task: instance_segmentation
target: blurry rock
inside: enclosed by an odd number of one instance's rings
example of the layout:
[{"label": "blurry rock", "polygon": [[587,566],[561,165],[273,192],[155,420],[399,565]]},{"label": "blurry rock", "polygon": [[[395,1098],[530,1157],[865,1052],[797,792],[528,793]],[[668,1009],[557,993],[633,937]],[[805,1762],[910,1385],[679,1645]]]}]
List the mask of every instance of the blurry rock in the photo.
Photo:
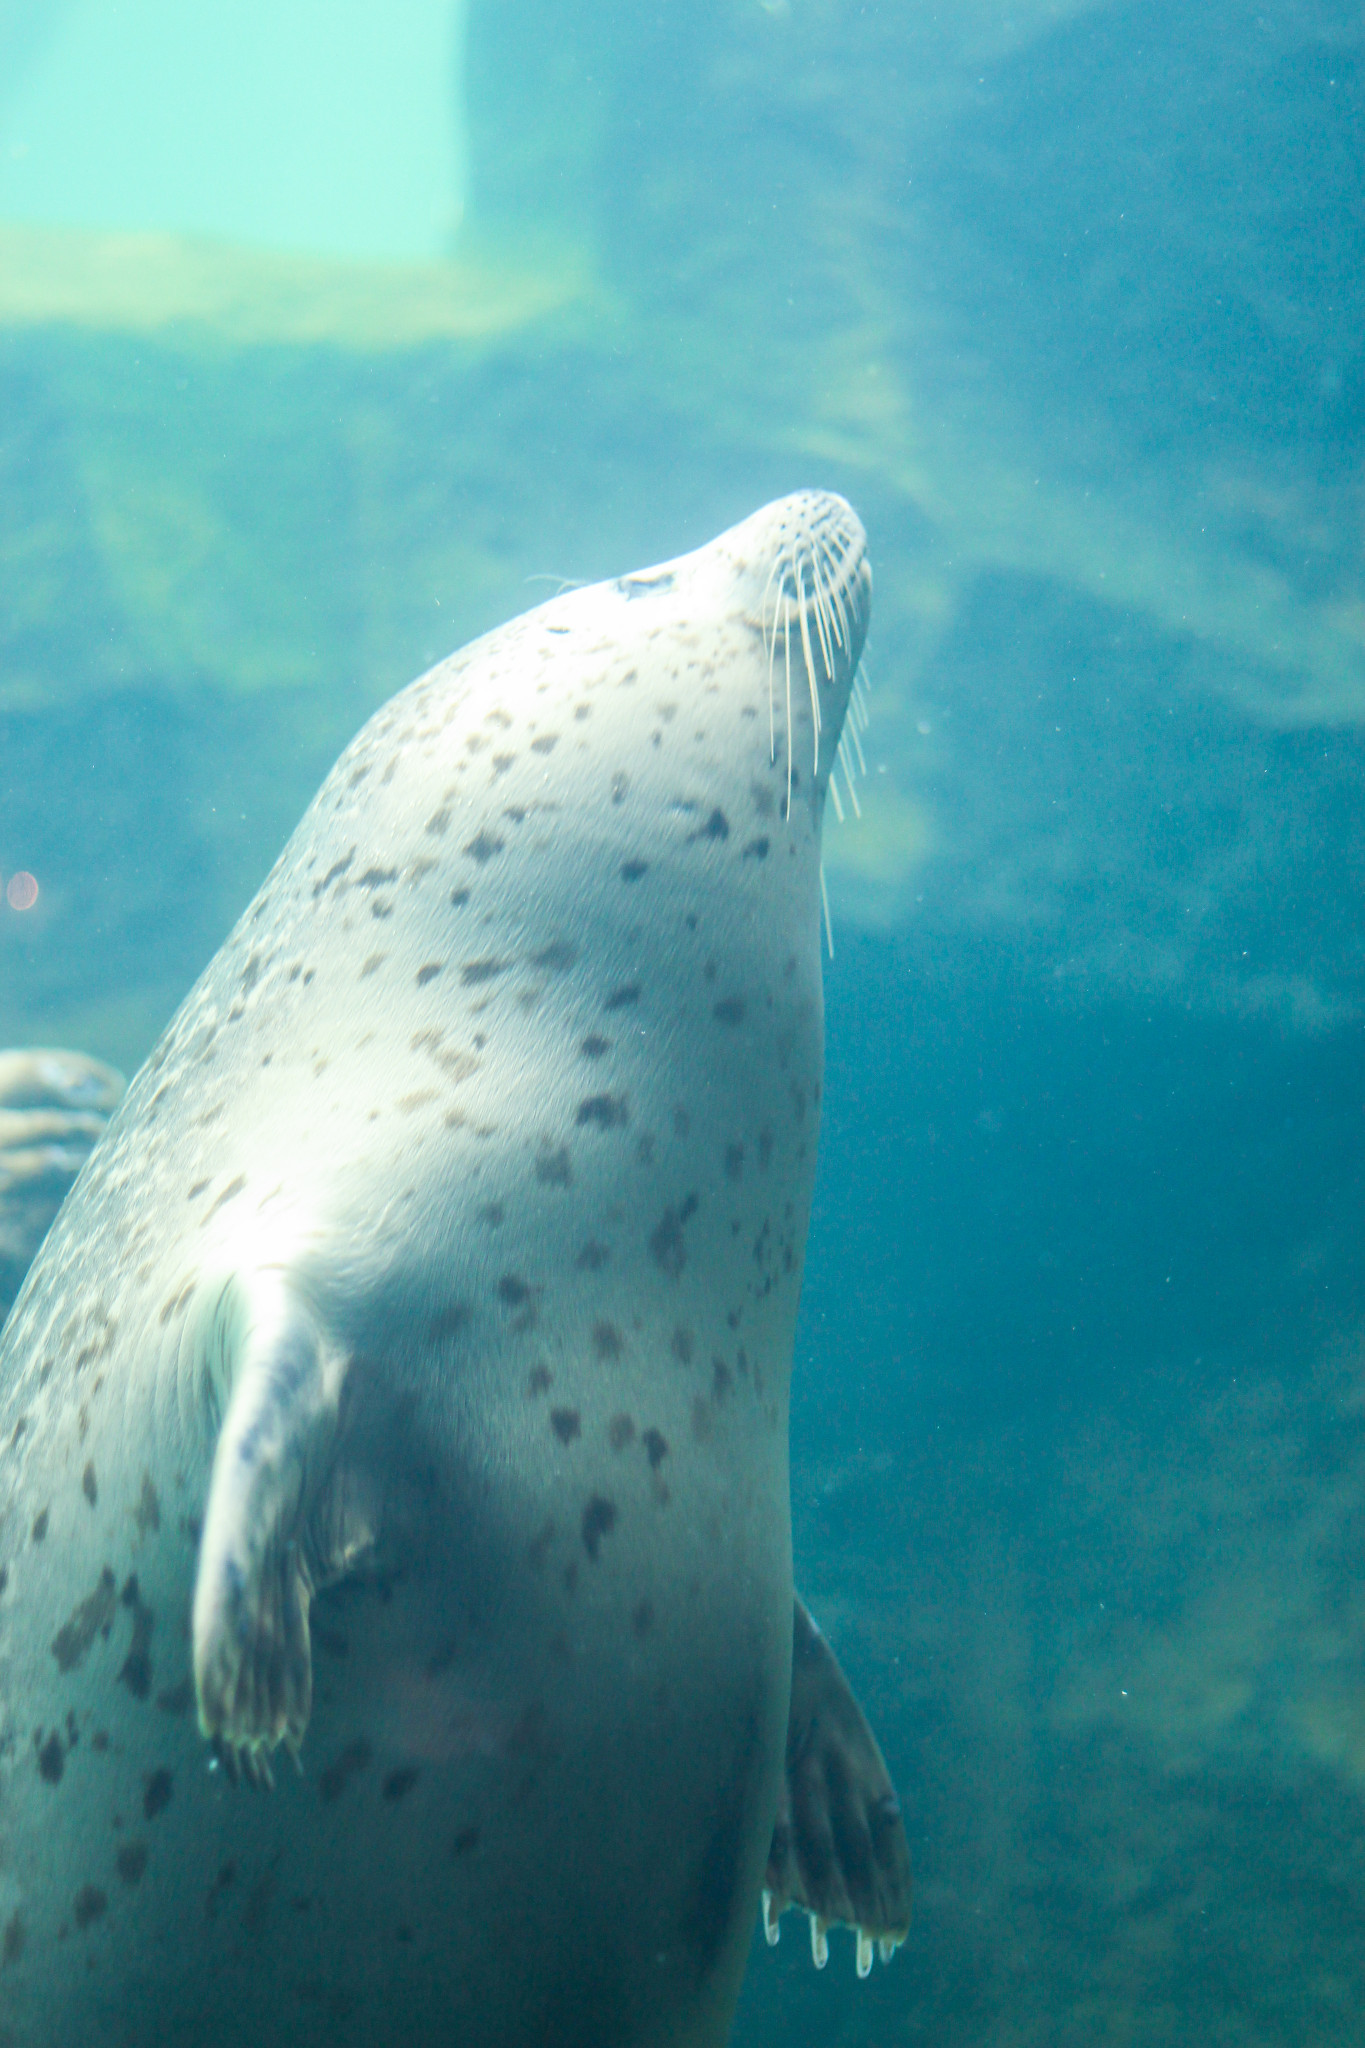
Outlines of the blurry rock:
[{"label": "blurry rock", "polygon": [[0,1321],[9,1310],[25,1273],[67,1193],[126,1088],[122,1074],[79,1053],[55,1050],[0,1051]]}]

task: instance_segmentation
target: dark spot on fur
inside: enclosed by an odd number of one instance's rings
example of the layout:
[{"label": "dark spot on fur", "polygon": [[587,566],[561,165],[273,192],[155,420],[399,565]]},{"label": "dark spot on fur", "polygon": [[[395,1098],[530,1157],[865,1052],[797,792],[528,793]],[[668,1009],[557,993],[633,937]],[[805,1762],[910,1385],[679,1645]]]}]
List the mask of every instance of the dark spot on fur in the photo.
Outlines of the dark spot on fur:
[{"label": "dark spot on fur", "polygon": [[605,1055],[611,1048],[611,1042],[602,1037],[595,1035],[590,1035],[582,1041],[580,1049],[584,1057],[594,1060],[598,1059]]},{"label": "dark spot on fur", "polygon": [[622,1452],[633,1442],[635,1435],[635,1425],[633,1419],[627,1414],[619,1414],[613,1418],[609,1426],[608,1435],[611,1448],[618,1453]]},{"label": "dark spot on fur", "polygon": [[578,956],[578,948],[568,941],[559,941],[550,944],[531,956],[532,964],[544,970],[562,972],[572,967]]},{"label": "dark spot on fur", "polygon": [[415,978],[416,985],[421,988],[439,976],[443,971],[444,963],[427,962],[417,972]]},{"label": "dark spot on fur", "polygon": [[692,1432],[695,1440],[700,1443],[709,1441],[712,1435],[711,1409],[700,1395],[694,1398],[691,1413]]},{"label": "dark spot on fur", "polygon": [[512,1310],[525,1306],[529,1300],[530,1290],[526,1282],[518,1276],[509,1274],[501,1277],[497,1285],[497,1294],[500,1302],[505,1308]]},{"label": "dark spot on fur", "polygon": [[32,1526],[31,1537],[34,1544],[43,1542],[47,1534],[49,1523],[49,1509],[45,1507],[35,1518]]},{"label": "dark spot on fur", "polygon": [[684,1326],[677,1326],[670,1345],[674,1355],[682,1364],[690,1364],[694,1354],[694,1338],[692,1332]]},{"label": "dark spot on fur", "polygon": [[319,1794],[324,1803],[331,1803],[341,1794],[350,1778],[367,1767],[371,1760],[372,1752],[369,1743],[363,1738],[357,1738],[347,1745],[335,1760],[323,1770],[319,1780]]},{"label": "dark spot on fur", "polygon": [[105,1566],[94,1592],[76,1607],[53,1641],[52,1652],[62,1673],[67,1673],[82,1662],[97,1632],[107,1638],[115,1616],[116,1608],[115,1578],[112,1570]]},{"label": "dark spot on fur", "polygon": [[149,1851],[146,1843],[130,1841],[121,1845],[116,1855],[116,1869],[121,1880],[131,1888],[139,1883],[147,1866]]},{"label": "dark spot on fur", "polygon": [[686,1250],[683,1227],[698,1207],[696,1194],[690,1194],[678,1208],[668,1207],[649,1239],[649,1249],[657,1264],[671,1278],[679,1278],[686,1264]]},{"label": "dark spot on fur", "polygon": [[712,811],[704,826],[688,835],[688,844],[704,838],[714,841],[723,841],[729,837],[729,825],[724,813],[718,808]]},{"label": "dark spot on fur", "polygon": [[159,1501],[150,1474],[144,1471],[138,1503],[134,1511],[134,1520],[142,1537],[159,1533],[161,1521]]},{"label": "dark spot on fur", "polygon": [[570,1155],[566,1146],[553,1147],[543,1142],[537,1156],[535,1166],[536,1177],[541,1183],[552,1186],[567,1187],[571,1181]]},{"label": "dark spot on fur", "polygon": [[479,1220],[491,1228],[499,1227],[504,1219],[504,1209],[502,1204],[497,1202],[491,1202],[481,1206],[478,1212]]},{"label": "dark spot on fur", "polygon": [[537,1364],[531,1371],[528,1381],[528,1394],[533,1397],[548,1392],[552,1382],[552,1375],[548,1366],[542,1362]]},{"label": "dark spot on fur", "polygon": [[81,1888],[75,1899],[73,1912],[77,1927],[83,1930],[103,1916],[107,1908],[107,1896],[104,1891],[90,1883]]},{"label": "dark spot on fur", "polygon": [[152,1679],[150,1647],[155,1615],[141,1601],[137,1577],[133,1574],[126,1582],[121,1595],[121,1604],[131,1612],[133,1620],[133,1640],[127,1657],[118,1674],[118,1681],[126,1685],[136,1699],[145,1700],[150,1694]]},{"label": "dark spot on fur", "polygon": [[727,1398],[732,1384],[732,1375],[724,1360],[717,1356],[713,1358],[713,1369],[712,1392],[713,1400],[718,1404]]},{"label": "dark spot on fur", "polygon": [[551,1411],[550,1421],[555,1434],[561,1443],[566,1446],[580,1436],[581,1430],[581,1418],[578,1409],[559,1408]]},{"label": "dark spot on fur", "polygon": [[632,983],[620,986],[605,1000],[604,1008],[609,1012],[632,1006],[639,1001],[641,991],[638,984]]},{"label": "dark spot on fur", "polygon": [[65,1754],[59,1732],[54,1730],[45,1742],[38,1746],[37,1752],[39,1773],[45,1782],[55,1785],[60,1781],[64,1770]]},{"label": "dark spot on fur", "polygon": [[449,900],[452,907],[458,908],[467,905],[470,899],[471,891],[466,887],[460,887],[451,891]]},{"label": "dark spot on fur", "polygon": [[643,1599],[637,1605],[632,1614],[632,1628],[637,1637],[644,1637],[654,1625],[654,1607],[648,1599]]},{"label": "dark spot on fur", "polygon": [[597,1272],[606,1264],[610,1256],[609,1248],[594,1240],[590,1240],[579,1253],[576,1264],[580,1270]]},{"label": "dark spot on fur", "polygon": [[[187,1675],[175,1686],[158,1694],[156,1704],[159,1710],[177,1717],[187,1714],[194,1701],[194,1681]],[[317,1633],[315,1625],[314,1631],[315,1637]]]},{"label": "dark spot on fur", "polygon": [[743,857],[761,860],[767,857],[769,849],[769,841],[767,837],[761,837],[753,840],[747,844],[743,851]]},{"label": "dark spot on fur", "polygon": [[465,846],[464,852],[482,866],[487,863],[503,850],[505,842],[494,834],[486,830],[481,830],[472,841]]},{"label": "dark spot on fur", "polygon": [[356,887],[371,889],[396,883],[399,877],[397,868],[383,869],[371,866],[358,879]]},{"label": "dark spot on fur", "polygon": [[622,864],[620,871],[621,879],[629,884],[641,879],[648,870],[648,862],[637,859]]},{"label": "dark spot on fur", "polygon": [[82,1475],[82,1491],[89,1504],[92,1508],[97,1505],[98,1497],[98,1486],[94,1467],[92,1462],[87,1462]]},{"label": "dark spot on fur", "polygon": [[341,876],[345,874],[354,860],[356,848],[352,848],[344,858],[334,863],[321,880],[314,884],[312,893],[315,900],[319,897]]},{"label": "dark spot on fur", "polygon": [[591,1125],[603,1130],[623,1127],[629,1120],[629,1111],[625,1098],[602,1094],[586,1098],[579,1104],[576,1115],[576,1122],[580,1127]]},{"label": "dark spot on fur", "polygon": [[455,1835],[452,1847],[452,1855],[457,1858],[473,1852],[478,1847],[480,1839],[480,1829],[475,1826],[467,1826],[460,1829]]},{"label": "dark spot on fur", "polygon": [[620,1331],[611,1321],[601,1320],[594,1324],[593,1331],[594,1350],[599,1361],[607,1362],[619,1359],[624,1349],[624,1341]]},{"label": "dark spot on fur", "polygon": [[596,1561],[601,1539],[612,1531],[617,1521],[617,1509],[611,1500],[600,1495],[594,1494],[583,1511],[581,1530],[583,1545],[591,1560]]},{"label": "dark spot on fur", "polygon": [[228,1858],[220,1867],[205,1897],[204,1905],[205,1917],[211,1921],[216,1918],[220,1901],[223,1895],[235,1886],[237,1879],[237,1868],[235,1859]]},{"label": "dark spot on fur", "polygon": [[742,1142],[728,1145],[725,1154],[725,1170],[727,1178],[733,1181],[739,1181],[742,1177],[744,1157],[744,1147]]},{"label": "dark spot on fur", "polygon": [[388,1773],[382,1782],[382,1797],[387,1801],[398,1801],[414,1788],[420,1774],[419,1767],[412,1765],[405,1765],[397,1768]]},{"label": "dark spot on fur", "polygon": [[25,1947],[25,1931],[20,1913],[16,1910],[5,1925],[2,1944],[0,1942],[0,1965],[7,1967],[17,1964],[21,1958]]},{"label": "dark spot on fur", "polygon": [[244,1190],[247,1184],[247,1177],[243,1174],[237,1176],[216,1198],[203,1220],[206,1224],[217,1212]]},{"label": "dark spot on fur", "polygon": [[173,1794],[174,1784],[172,1772],[163,1766],[144,1776],[143,1812],[146,1819],[150,1821],[163,1811],[170,1804]]},{"label": "dark spot on fur", "polygon": [[651,1469],[657,1470],[668,1453],[669,1447],[666,1439],[656,1427],[651,1427],[644,1432],[641,1440],[647,1453]]},{"label": "dark spot on fur", "polygon": [[461,981],[463,986],[476,986],[487,982],[495,978],[504,971],[506,963],[496,958],[487,958],[463,964],[461,971]]},{"label": "dark spot on fur", "polygon": [[713,1006],[713,1015],[716,1020],[728,1026],[736,1026],[741,1023],[744,1015],[744,1003],[740,998],[731,996],[717,1001]]},{"label": "dark spot on fur", "polygon": [[188,1192],[187,1199],[192,1201],[198,1198],[211,1184],[210,1180],[205,1179],[194,1183]]}]

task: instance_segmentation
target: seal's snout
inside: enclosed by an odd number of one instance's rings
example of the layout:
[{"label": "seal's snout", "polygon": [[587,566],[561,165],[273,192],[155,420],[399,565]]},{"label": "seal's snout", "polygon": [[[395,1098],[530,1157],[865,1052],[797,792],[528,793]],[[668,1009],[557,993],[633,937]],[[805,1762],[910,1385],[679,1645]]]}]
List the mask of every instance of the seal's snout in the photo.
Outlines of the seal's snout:
[{"label": "seal's snout", "polygon": [[[783,707],[790,807],[793,752],[808,749],[818,787],[827,781],[840,747],[846,713],[869,624],[872,582],[865,531],[851,505],[833,493],[803,492],[772,503],[739,528],[756,593],[753,623],[763,634],[768,664],[770,753],[777,758],[779,706]],[[807,740],[799,731],[809,723]]]},{"label": "seal's snout", "polygon": [[827,621],[835,627],[830,652],[835,661],[841,652],[856,668],[870,609],[871,576],[865,531],[855,511],[844,498],[832,493],[802,492],[776,502],[754,516],[752,524],[759,528],[769,561],[764,594],[765,623],[771,628],[775,610],[782,601],[813,614],[818,631]]}]

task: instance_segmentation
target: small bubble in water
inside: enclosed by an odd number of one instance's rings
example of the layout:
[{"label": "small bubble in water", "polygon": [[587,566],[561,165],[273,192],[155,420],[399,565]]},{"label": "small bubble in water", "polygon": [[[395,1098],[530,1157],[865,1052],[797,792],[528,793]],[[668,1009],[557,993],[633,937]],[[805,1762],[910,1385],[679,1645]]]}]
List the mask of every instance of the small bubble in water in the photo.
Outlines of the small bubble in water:
[{"label": "small bubble in water", "polygon": [[18,871],[11,877],[6,889],[6,897],[10,907],[16,911],[26,911],[31,909],[38,900],[39,886],[35,877],[29,871]]}]

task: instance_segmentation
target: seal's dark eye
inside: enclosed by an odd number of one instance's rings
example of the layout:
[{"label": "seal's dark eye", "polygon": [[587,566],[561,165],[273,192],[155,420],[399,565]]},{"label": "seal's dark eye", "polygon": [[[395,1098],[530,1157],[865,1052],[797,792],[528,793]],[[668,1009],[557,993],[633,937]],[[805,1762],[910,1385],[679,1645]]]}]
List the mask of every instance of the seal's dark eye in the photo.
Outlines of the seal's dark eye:
[{"label": "seal's dark eye", "polygon": [[631,577],[619,579],[616,587],[629,601],[666,591],[674,584],[674,574],[670,571],[651,577]]}]

